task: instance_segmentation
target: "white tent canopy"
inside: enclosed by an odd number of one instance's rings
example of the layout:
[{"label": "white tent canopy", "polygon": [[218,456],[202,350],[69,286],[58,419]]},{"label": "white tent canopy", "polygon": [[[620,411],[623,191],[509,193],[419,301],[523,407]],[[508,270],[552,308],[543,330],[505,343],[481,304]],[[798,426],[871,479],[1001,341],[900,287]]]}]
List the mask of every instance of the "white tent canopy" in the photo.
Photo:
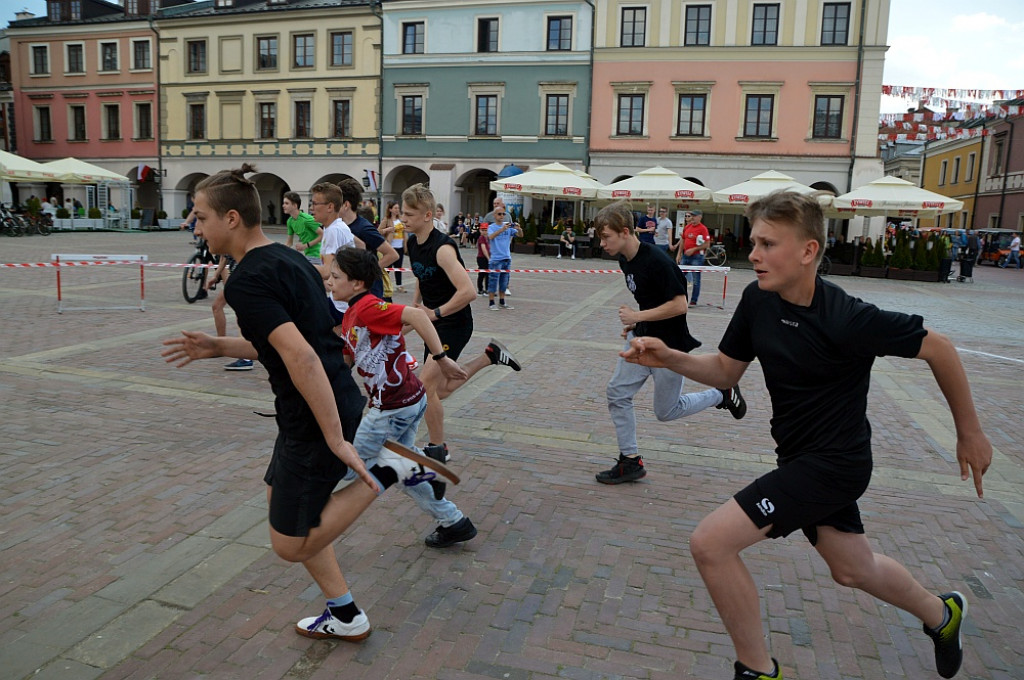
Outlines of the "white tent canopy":
[{"label": "white tent canopy", "polygon": [[58,176],[55,181],[60,181],[65,183],[94,184],[106,182],[113,182],[130,183],[129,178],[101,167],[72,157],[51,161],[41,165]]},{"label": "white tent canopy", "polygon": [[630,199],[661,202],[680,203],[682,209],[701,207],[712,202],[712,193],[710,189],[683,178],[676,173],[661,166],[657,166],[638,173],[634,176],[605,186],[597,191],[598,199]]},{"label": "white tent canopy", "polygon": [[12,153],[0,150],[0,179],[8,181],[43,182],[60,181],[56,172],[44,165]]},{"label": "white tent canopy", "polygon": [[713,192],[713,199],[718,212],[743,212],[749,204],[775,191],[793,191],[804,194],[814,193],[818,190],[798,182],[790,176],[774,171],[768,171],[741,183]]},{"label": "white tent canopy", "polygon": [[885,176],[834,198],[833,205],[837,210],[854,210],[858,215],[873,216],[886,215],[916,217],[933,217],[939,214],[962,211],[963,202],[919,187],[897,177]]},{"label": "white tent canopy", "polygon": [[577,172],[559,163],[551,163],[511,177],[494,180],[490,184],[490,189],[499,192],[518,194],[532,198],[574,200],[594,198],[602,185],[596,180],[582,173]]}]

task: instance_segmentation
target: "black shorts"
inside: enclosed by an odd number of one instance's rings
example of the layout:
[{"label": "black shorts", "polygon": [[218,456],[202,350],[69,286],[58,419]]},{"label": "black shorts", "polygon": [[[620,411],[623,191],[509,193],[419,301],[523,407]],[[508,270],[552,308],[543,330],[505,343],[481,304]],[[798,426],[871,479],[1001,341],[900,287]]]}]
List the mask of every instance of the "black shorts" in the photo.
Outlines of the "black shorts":
[{"label": "black shorts", "polygon": [[[442,343],[446,355],[457,362],[462,351],[468,343],[473,333],[473,327],[472,318],[467,321],[446,322],[442,320],[435,323],[435,328]],[[424,346],[424,364],[431,352]]]},{"label": "black shorts", "polygon": [[272,528],[287,536],[299,537],[308,536],[310,530],[320,525],[320,515],[336,485],[345,475],[348,468],[330,449],[324,440],[305,441],[290,439],[280,432],[275,443],[273,455],[263,480],[272,488],[269,512],[269,521]]},{"label": "black shorts", "polygon": [[829,526],[843,532],[864,534],[864,530],[856,501],[867,488],[872,470],[870,451],[865,454],[857,454],[850,459],[840,459],[810,454],[799,456],[759,478],[736,494],[734,498],[758,528],[773,526],[766,536],[778,539],[800,528],[814,546],[817,541],[817,526]]}]

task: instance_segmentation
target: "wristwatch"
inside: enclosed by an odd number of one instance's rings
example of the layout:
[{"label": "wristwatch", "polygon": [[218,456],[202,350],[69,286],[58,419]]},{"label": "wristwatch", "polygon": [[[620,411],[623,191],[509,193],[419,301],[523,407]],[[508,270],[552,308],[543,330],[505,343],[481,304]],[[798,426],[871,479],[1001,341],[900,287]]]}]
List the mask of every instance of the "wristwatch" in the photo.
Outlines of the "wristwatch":
[{"label": "wristwatch", "polygon": [[432,354],[432,359],[435,361],[439,361],[447,357],[445,349],[444,351],[443,349],[439,354],[433,355]]}]

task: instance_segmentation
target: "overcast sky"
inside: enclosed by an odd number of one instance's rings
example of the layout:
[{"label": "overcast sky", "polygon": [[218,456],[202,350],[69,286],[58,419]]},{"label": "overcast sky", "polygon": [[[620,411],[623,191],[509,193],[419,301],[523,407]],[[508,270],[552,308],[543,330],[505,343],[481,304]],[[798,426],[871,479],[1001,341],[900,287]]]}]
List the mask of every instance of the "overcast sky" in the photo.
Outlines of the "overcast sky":
[{"label": "overcast sky", "polygon": [[[883,83],[891,85],[975,89],[1024,89],[1024,0],[975,0],[971,3],[960,0],[891,0],[888,45]],[[6,26],[19,8],[26,8],[39,16],[45,14],[45,0],[0,0],[0,25]],[[884,97],[882,113],[902,111],[913,103]]]}]

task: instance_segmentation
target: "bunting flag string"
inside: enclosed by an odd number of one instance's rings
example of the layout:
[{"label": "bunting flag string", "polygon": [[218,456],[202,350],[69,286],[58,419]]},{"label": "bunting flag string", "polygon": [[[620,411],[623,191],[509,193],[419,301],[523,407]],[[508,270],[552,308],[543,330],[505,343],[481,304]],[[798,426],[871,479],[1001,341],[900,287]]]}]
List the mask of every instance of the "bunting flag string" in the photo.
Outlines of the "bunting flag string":
[{"label": "bunting flag string", "polygon": [[946,132],[896,133],[882,133],[877,136],[880,141],[932,141],[941,140],[964,139],[987,136],[989,131],[983,128],[973,128],[971,129],[950,129]]},{"label": "bunting flag string", "polygon": [[904,98],[923,99],[935,98],[958,101],[979,100],[1012,100],[1024,97],[1024,89],[1000,89],[996,90],[974,89],[954,89],[912,86],[882,85],[882,93],[886,95]]}]

